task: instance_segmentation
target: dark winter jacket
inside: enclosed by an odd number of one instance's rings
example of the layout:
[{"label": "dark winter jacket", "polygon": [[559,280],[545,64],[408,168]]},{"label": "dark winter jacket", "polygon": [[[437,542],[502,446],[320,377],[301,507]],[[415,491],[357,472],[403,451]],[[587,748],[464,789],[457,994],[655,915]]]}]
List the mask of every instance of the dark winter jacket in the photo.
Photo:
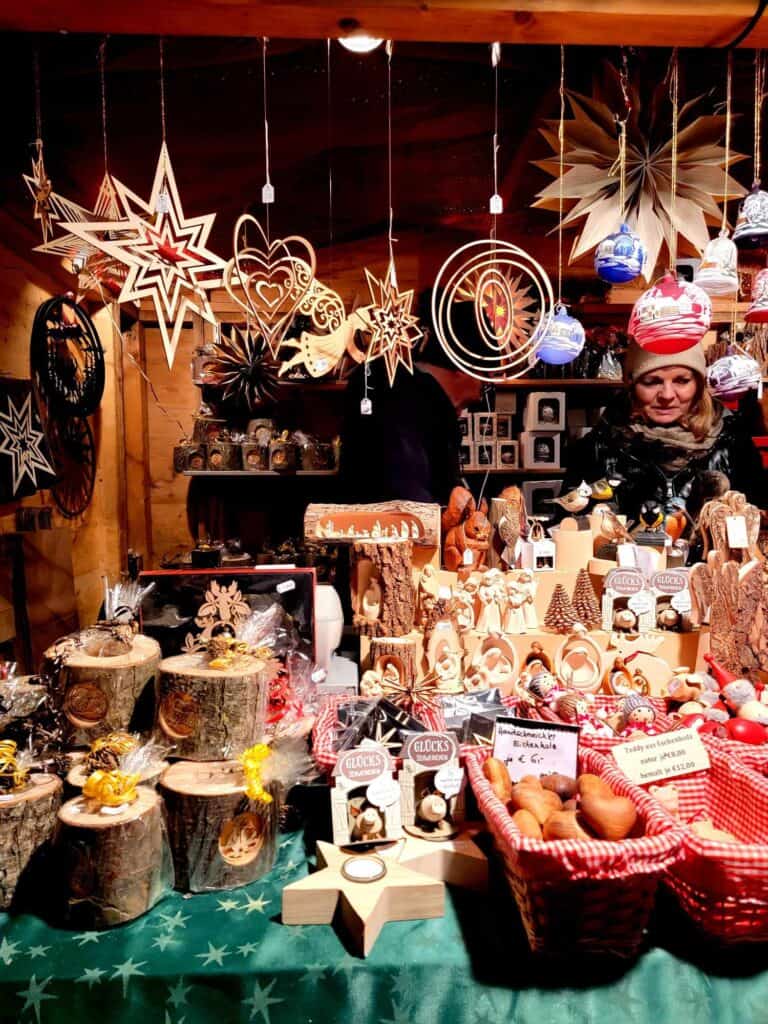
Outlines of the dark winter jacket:
[{"label": "dark winter jacket", "polygon": [[[731,488],[745,493],[749,501],[763,509],[768,508],[768,493],[766,477],[759,454],[739,415],[725,410],[722,431],[710,449],[693,455],[683,468],[674,472],[664,471],[664,441],[650,441],[640,433],[628,433],[629,404],[624,398],[605,411],[602,419],[592,431],[570,446],[566,458],[567,472],[563,487],[563,494],[583,481],[591,483],[604,477],[616,476],[623,480],[615,493],[619,511],[635,522],[642,502],[656,500],[667,508],[675,497],[685,500],[690,513],[695,516],[701,503],[697,481],[703,471],[713,470],[724,473],[729,479]],[[665,433],[661,425],[658,430],[661,439]]]}]

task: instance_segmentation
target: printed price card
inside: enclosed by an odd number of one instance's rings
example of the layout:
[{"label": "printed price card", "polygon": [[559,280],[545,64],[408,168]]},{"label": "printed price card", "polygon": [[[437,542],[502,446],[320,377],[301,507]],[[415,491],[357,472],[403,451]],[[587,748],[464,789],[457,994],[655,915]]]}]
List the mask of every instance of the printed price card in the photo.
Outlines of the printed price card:
[{"label": "printed price card", "polygon": [[512,780],[516,781],[526,775],[541,776],[550,773],[560,773],[575,778],[577,774],[579,727],[565,724],[524,720],[501,716],[496,719],[493,756],[505,762]]},{"label": "printed price card", "polygon": [[644,784],[710,768],[709,755],[698,733],[692,729],[680,729],[655,736],[651,736],[618,745],[611,751],[621,770],[636,784]]}]

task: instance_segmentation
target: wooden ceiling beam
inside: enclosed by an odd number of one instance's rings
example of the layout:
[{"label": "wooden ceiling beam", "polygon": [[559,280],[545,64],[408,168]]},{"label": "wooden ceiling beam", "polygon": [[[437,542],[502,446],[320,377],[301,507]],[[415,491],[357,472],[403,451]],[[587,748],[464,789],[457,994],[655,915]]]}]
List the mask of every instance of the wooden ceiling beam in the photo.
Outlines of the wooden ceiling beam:
[{"label": "wooden ceiling beam", "polygon": [[[268,36],[274,38],[333,38],[355,32],[406,41],[473,42],[498,41],[521,44],[571,44],[703,47],[726,45],[744,28],[755,9],[755,0],[434,0],[390,0],[359,2],[328,0],[145,0],[111,4],[80,0],[6,0],[0,7],[0,29],[16,31],[204,36]],[[768,46],[768,18],[763,18],[743,44],[749,47]]]}]

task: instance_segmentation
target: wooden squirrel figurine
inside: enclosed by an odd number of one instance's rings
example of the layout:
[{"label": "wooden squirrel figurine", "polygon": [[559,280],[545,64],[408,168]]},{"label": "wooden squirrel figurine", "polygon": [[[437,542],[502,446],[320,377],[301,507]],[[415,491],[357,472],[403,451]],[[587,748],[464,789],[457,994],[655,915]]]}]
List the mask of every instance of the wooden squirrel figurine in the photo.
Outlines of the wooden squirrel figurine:
[{"label": "wooden squirrel figurine", "polygon": [[[462,487],[457,487],[452,490],[448,505],[442,516],[442,526],[444,537],[444,550],[443,555],[445,567],[451,571],[457,571],[460,578],[466,578],[472,571],[485,569],[491,533],[491,526],[487,516],[488,506],[484,499],[478,508],[474,498],[468,490]],[[467,551],[471,552],[471,562],[466,555]]]}]

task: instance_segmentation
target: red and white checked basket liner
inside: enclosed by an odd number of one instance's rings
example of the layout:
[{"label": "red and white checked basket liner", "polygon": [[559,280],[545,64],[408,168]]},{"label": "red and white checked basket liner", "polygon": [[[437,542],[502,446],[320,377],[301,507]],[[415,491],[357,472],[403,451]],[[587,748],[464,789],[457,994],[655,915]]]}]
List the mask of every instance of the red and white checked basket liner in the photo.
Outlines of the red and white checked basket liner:
[{"label": "red and white checked basket liner", "polygon": [[632,783],[601,753],[584,747],[579,753],[579,771],[600,775],[617,795],[629,797],[635,805],[645,833],[642,837],[613,842],[598,840],[537,840],[521,835],[505,805],[494,793],[483,773],[483,765],[491,752],[472,750],[467,757],[467,770],[479,807],[494,837],[533,950],[547,952],[585,951],[632,955],[641,947],[661,874],[680,856],[681,830],[646,792]]},{"label": "red and white checked basket liner", "polygon": [[[710,769],[672,780],[679,793],[681,821],[686,822],[705,817],[710,818],[715,826],[733,833],[741,842],[734,844],[701,838],[684,826],[682,857],[667,870],[665,882],[674,893],[683,909],[707,934],[727,943],[768,940],[768,779],[729,754],[714,743],[707,742],[711,765]],[[768,757],[764,756],[764,767],[768,772]],[[757,751],[752,756],[754,764],[758,764]]]}]

